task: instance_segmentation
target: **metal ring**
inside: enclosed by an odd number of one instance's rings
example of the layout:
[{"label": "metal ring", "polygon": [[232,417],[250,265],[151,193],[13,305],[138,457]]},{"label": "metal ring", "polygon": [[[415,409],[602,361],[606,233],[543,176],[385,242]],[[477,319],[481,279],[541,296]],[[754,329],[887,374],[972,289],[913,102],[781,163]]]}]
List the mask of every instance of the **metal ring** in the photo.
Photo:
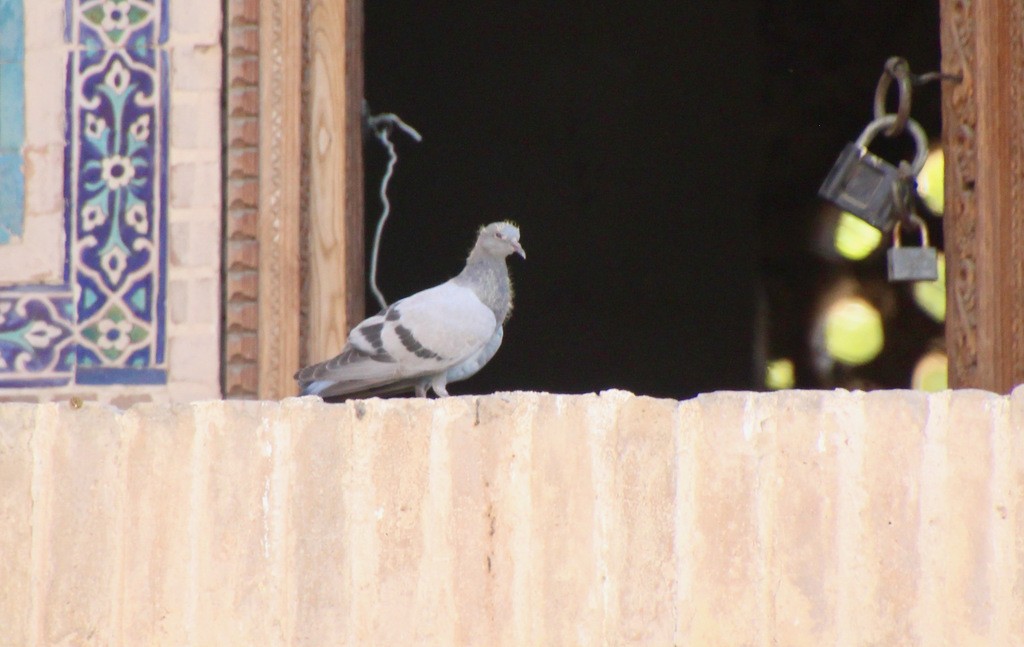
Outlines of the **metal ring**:
[{"label": "metal ring", "polygon": [[883,72],[876,88],[874,107],[874,115],[877,120],[886,114],[886,100],[892,80],[896,79],[898,83],[899,102],[896,114],[898,120],[884,133],[890,137],[895,136],[902,133],[909,117],[911,109],[912,81],[909,64],[903,57],[891,57],[886,61]]},{"label": "metal ring", "polygon": [[[915,141],[916,150],[915,157],[912,163],[912,170],[915,178],[921,171],[928,156],[928,137],[924,130],[916,120],[908,117],[905,125]],[[864,149],[883,129],[892,127],[900,117],[895,114],[887,114],[870,122],[855,142],[855,145]]]}]

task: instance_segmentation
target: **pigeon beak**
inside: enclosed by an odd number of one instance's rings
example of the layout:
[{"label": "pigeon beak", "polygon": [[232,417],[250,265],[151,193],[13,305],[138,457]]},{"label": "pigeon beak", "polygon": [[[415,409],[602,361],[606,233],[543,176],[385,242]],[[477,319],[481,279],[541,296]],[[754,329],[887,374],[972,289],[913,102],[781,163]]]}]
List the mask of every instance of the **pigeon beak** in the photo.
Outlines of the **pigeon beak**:
[{"label": "pigeon beak", "polygon": [[512,241],[513,248],[517,254],[521,256],[525,260],[526,258],[526,254],[524,250],[518,241]]}]

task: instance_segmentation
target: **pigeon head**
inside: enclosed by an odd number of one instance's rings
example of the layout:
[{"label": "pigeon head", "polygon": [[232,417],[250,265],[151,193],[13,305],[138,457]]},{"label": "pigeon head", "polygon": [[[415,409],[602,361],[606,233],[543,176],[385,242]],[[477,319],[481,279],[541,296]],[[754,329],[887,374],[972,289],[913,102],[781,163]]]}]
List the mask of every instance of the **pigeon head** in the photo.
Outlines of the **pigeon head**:
[{"label": "pigeon head", "polygon": [[482,252],[497,258],[503,259],[513,253],[517,253],[525,260],[526,254],[519,242],[520,234],[518,227],[509,222],[496,222],[483,227],[480,231],[473,252]]}]

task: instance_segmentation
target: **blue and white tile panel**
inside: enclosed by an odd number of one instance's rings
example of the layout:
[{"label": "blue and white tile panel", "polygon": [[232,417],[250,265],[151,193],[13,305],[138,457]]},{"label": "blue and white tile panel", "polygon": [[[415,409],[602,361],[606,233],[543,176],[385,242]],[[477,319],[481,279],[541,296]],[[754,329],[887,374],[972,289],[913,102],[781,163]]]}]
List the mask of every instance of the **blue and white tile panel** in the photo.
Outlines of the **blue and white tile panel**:
[{"label": "blue and white tile panel", "polygon": [[[0,387],[38,387],[77,384],[161,384],[167,381],[167,337],[165,304],[167,257],[167,135],[168,107],[167,0],[66,0],[65,37],[68,47],[65,86],[66,131],[64,205],[64,280],[62,285],[17,285],[0,288]],[[18,110],[4,106],[0,113],[0,170],[3,166],[5,132],[17,125]],[[0,212],[0,244],[19,221]],[[0,12],[0,34],[6,34],[10,23]],[[18,0],[0,0],[2,12]],[[5,72],[8,59],[0,60],[0,75]]]}]

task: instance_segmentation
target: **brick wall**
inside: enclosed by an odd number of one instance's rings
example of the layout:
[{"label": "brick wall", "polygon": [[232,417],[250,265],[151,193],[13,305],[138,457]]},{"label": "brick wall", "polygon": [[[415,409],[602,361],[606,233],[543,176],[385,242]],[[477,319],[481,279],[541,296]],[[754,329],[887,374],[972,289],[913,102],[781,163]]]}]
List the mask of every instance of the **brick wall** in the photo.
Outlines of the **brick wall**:
[{"label": "brick wall", "polygon": [[578,397],[520,393],[438,400],[376,400],[329,406],[312,399],[136,406],[124,412],[96,404],[3,405],[0,420],[0,645],[823,645],[1011,645],[1024,643],[1024,389],[1005,397],[982,392],[844,392],[718,393],[683,402],[636,397],[619,391]]}]

